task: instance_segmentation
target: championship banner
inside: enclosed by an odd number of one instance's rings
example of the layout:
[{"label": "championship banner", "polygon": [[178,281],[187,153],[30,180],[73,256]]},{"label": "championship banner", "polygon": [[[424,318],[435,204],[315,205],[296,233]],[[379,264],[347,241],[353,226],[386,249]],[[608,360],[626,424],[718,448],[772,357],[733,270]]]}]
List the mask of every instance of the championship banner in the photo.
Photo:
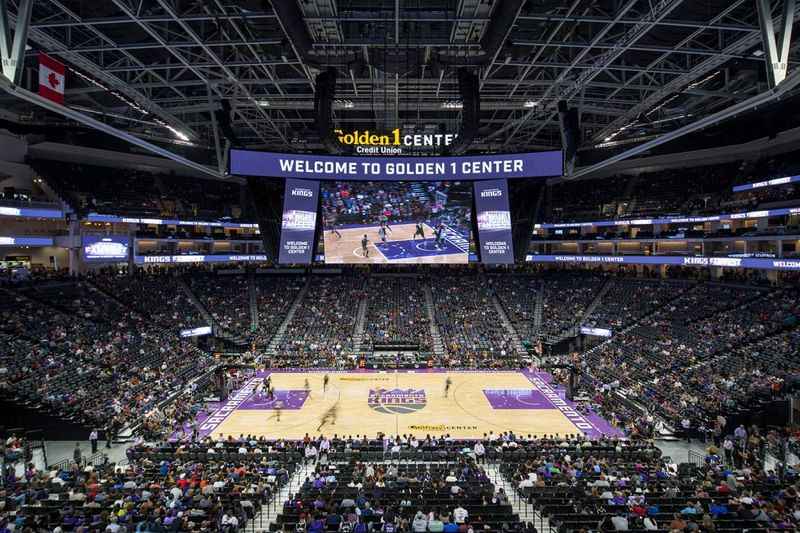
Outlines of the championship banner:
[{"label": "championship banner", "polygon": [[481,262],[485,264],[514,264],[513,244],[508,196],[508,188],[506,179],[474,182],[474,192],[481,257]]},{"label": "championship banner", "polygon": [[319,191],[319,181],[286,179],[280,241],[279,264],[310,264],[314,242]]},{"label": "championship banner", "polygon": [[300,178],[322,180],[375,181],[440,181],[444,180],[467,181],[501,178],[520,178],[560,176],[562,172],[562,151],[478,156],[446,157],[353,157],[276,153],[230,149],[230,172],[235,175],[283,178]]}]

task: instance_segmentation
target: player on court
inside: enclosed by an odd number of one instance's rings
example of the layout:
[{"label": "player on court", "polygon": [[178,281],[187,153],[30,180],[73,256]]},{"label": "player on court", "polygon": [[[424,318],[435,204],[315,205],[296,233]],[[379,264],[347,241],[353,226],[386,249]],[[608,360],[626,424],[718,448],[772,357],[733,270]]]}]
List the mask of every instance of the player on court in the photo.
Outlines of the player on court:
[{"label": "player on court", "polygon": [[283,406],[283,402],[279,400],[275,402],[274,408],[275,412],[276,422],[280,422],[280,418]]},{"label": "player on court", "polygon": [[317,429],[318,433],[322,428],[322,427],[329,423],[332,425],[335,425],[338,413],[338,402],[337,402],[323,414],[323,416]]},{"label": "player on court", "polygon": [[379,227],[378,232],[378,234],[380,238],[382,243],[387,244],[387,239],[386,228],[383,224]]},{"label": "player on court", "polygon": [[444,224],[440,222],[438,225],[437,229],[438,229],[436,241],[437,241],[437,248],[443,247],[444,243],[444,234],[445,228]]},{"label": "player on court", "polygon": [[336,219],[332,217],[328,219],[328,221],[327,225],[330,229],[330,234],[335,235],[341,240],[342,236],[338,230],[336,226]]},{"label": "player on court", "polygon": [[451,387],[452,383],[452,379],[448,376],[446,379],[445,383],[444,396],[446,398],[448,398],[449,391]]},{"label": "player on court", "polygon": [[307,398],[310,399],[311,390],[310,389],[310,385],[307,377],[304,382],[304,390],[305,390],[307,394]]},{"label": "player on court", "polygon": [[362,251],[363,254],[365,258],[369,256],[368,245],[370,242],[365,233],[361,241]]},{"label": "player on court", "polygon": [[414,234],[412,240],[415,240],[417,236],[419,236],[424,240],[425,238],[423,224],[419,222],[416,225],[415,233]]},{"label": "player on court", "polygon": [[440,245],[442,230],[440,226],[437,226],[434,230],[434,245],[436,249],[440,248]]},{"label": "player on court", "polygon": [[324,375],[323,382],[323,394],[325,394],[327,387],[329,383],[329,376],[327,373]]}]

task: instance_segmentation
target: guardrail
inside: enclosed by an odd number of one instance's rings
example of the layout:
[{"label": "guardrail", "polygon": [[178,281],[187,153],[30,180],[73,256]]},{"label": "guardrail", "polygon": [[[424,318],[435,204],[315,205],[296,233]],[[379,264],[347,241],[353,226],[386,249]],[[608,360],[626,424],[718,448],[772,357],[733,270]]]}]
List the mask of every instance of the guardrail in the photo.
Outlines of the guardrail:
[{"label": "guardrail", "polygon": [[[108,456],[103,452],[98,451],[90,456],[82,459],[80,464],[83,465],[100,466],[108,462]],[[65,459],[47,466],[49,470],[65,470],[76,462],[72,459]]]},{"label": "guardrail", "polygon": [[705,465],[705,455],[693,450],[688,450],[688,462],[694,466],[700,467]]}]

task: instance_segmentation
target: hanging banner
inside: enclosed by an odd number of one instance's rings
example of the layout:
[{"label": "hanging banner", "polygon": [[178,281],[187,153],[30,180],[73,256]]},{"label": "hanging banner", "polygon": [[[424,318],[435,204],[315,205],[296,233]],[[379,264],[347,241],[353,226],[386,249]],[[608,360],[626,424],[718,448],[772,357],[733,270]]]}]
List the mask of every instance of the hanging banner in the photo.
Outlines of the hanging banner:
[{"label": "hanging banner", "polygon": [[313,249],[319,191],[319,182],[306,180],[286,179],[280,241],[279,264],[310,264]]},{"label": "hanging banner", "polygon": [[514,259],[510,212],[508,198],[508,188],[506,179],[482,181],[474,182],[474,189],[481,262],[487,264],[513,264]]}]

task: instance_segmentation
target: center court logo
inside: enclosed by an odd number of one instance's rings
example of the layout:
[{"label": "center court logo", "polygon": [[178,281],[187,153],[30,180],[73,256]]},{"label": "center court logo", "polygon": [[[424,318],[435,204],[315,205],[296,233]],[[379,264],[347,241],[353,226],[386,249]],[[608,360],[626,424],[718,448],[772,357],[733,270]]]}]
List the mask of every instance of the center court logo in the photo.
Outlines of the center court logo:
[{"label": "center court logo", "polygon": [[368,404],[375,411],[386,414],[405,414],[421,410],[427,405],[425,391],[421,389],[370,389],[369,393]]}]

